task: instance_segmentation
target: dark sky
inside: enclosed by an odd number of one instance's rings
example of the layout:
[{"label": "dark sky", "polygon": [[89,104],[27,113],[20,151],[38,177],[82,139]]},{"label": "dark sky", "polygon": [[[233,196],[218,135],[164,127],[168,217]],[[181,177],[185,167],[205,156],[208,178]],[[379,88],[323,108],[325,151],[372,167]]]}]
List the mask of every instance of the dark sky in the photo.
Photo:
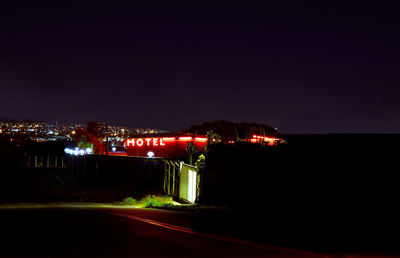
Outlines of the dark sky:
[{"label": "dark sky", "polygon": [[380,1],[340,4],[336,1],[322,1],[318,4],[287,3],[260,7],[240,6],[206,8],[183,6],[151,8],[113,4],[112,0],[106,5],[72,5],[67,1],[53,1],[60,3],[0,4],[0,118],[82,122],[90,120],[108,121],[112,124],[139,127],[150,127],[178,130],[203,121],[221,119],[267,123],[286,133],[400,133],[400,26],[397,9]]}]

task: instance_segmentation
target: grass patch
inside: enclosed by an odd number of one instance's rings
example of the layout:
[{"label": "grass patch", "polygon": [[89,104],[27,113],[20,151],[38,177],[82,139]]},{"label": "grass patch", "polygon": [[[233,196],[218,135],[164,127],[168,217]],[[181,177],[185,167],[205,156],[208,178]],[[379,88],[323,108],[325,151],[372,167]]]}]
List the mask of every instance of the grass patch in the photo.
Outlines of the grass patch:
[{"label": "grass patch", "polygon": [[123,200],[120,204],[121,205],[130,206],[134,206],[146,208],[168,207],[171,207],[176,205],[177,203],[173,201],[172,197],[167,195],[163,196],[152,195],[148,195],[141,199],[142,200],[137,200],[131,197],[128,197]]},{"label": "grass patch", "polygon": [[149,195],[142,199],[144,207],[148,208],[155,207],[159,207],[172,206],[174,203],[172,197],[165,195],[166,196],[161,196]]}]

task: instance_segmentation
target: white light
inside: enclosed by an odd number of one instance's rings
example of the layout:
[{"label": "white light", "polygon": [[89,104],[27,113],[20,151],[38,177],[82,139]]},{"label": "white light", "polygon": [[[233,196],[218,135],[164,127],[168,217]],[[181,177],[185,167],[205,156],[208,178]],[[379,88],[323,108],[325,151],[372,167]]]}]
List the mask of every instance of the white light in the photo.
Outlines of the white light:
[{"label": "white light", "polygon": [[91,152],[92,154],[92,149],[88,147],[87,149],[86,147],[86,153],[90,154]]},{"label": "white light", "polygon": [[150,151],[148,153],[147,151],[147,155],[149,158],[153,158],[154,156],[154,152]]},{"label": "white light", "polygon": [[112,147],[112,151],[115,152],[116,151],[116,147]]},{"label": "white light", "polygon": [[65,148],[64,151],[65,153],[70,154],[70,149],[69,148]]},{"label": "white light", "polygon": [[74,155],[79,155],[79,150],[76,150],[76,148],[73,152]]},{"label": "white light", "polygon": [[196,183],[197,178],[196,171],[189,169],[188,172],[188,200],[193,203],[195,202],[196,197],[196,193],[197,181]]},{"label": "white light", "polygon": [[79,154],[82,155],[86,154],[85,153],[85,151],[83,150],[79,150]]}]

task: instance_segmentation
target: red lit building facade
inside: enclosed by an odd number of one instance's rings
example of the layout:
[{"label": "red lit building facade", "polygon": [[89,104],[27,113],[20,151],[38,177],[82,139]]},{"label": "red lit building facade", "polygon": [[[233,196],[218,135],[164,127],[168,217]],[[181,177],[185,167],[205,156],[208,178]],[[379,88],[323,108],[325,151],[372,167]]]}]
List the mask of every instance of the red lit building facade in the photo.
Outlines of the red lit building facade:
[{"label": "red lit building facade", "polygon": [[[123,155],[142,157],[166,158],[170,159],[179,159],[187,155],[189,146],[193,144],[199,153],[200,152],[204,151],[208,143],[208,139],[204,135],[185,134],[181,134],[170,134],[147,136],[149,135],[135,137],[125,140],[126,154]],[[275,137],[270,137],[258,135],[252,135],[252,137],[247,139],[243,139],[243,141],[251,143],[260,144],[267,146],[275,146],[281,143],[286,143],[283,139]],[[232,144],[236,141],[230,140],[232,141],[225,142],[228,144]]]},{"label": "red lit building facade", "polygon": [[188,147],[193,144],[199,152],[203,151],[207,144],[208,139],[204,136],[195,135],[191,134],[182,134],[178,135],[159,135],[152,137],[140,137],[130,138],[125,141],[125,144],[128,156],[147,157],[167,158],[172,159],[179,158],[186,155]]}]

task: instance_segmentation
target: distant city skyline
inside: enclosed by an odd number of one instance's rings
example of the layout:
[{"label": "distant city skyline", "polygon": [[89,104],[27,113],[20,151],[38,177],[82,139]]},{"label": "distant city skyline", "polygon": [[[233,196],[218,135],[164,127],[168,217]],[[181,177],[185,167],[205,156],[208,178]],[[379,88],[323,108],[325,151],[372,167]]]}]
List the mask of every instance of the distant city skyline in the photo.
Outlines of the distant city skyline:
[{"label": "distant city skyline", "polygon": [[137,128],[156,129],[160,129],[162,130],[164,128],[157,128],[143,127],[137,126],[139,127],[134,127],[121,124],[116,124],[110,123],[109,121],[93,120],[84,121],[80,122],[74,121],[69,121],[51,120],[47,120],[29,119],[25,119],[5,118],[0,118],[0,123],[5,122],[26,122],[45,123],[55,125],[57,123],[61,125],[75,125],[86,126],[88,122],[93,121],[97,121],[101,123],[104,123],[108,121],[110,126],[123,127]]}]

